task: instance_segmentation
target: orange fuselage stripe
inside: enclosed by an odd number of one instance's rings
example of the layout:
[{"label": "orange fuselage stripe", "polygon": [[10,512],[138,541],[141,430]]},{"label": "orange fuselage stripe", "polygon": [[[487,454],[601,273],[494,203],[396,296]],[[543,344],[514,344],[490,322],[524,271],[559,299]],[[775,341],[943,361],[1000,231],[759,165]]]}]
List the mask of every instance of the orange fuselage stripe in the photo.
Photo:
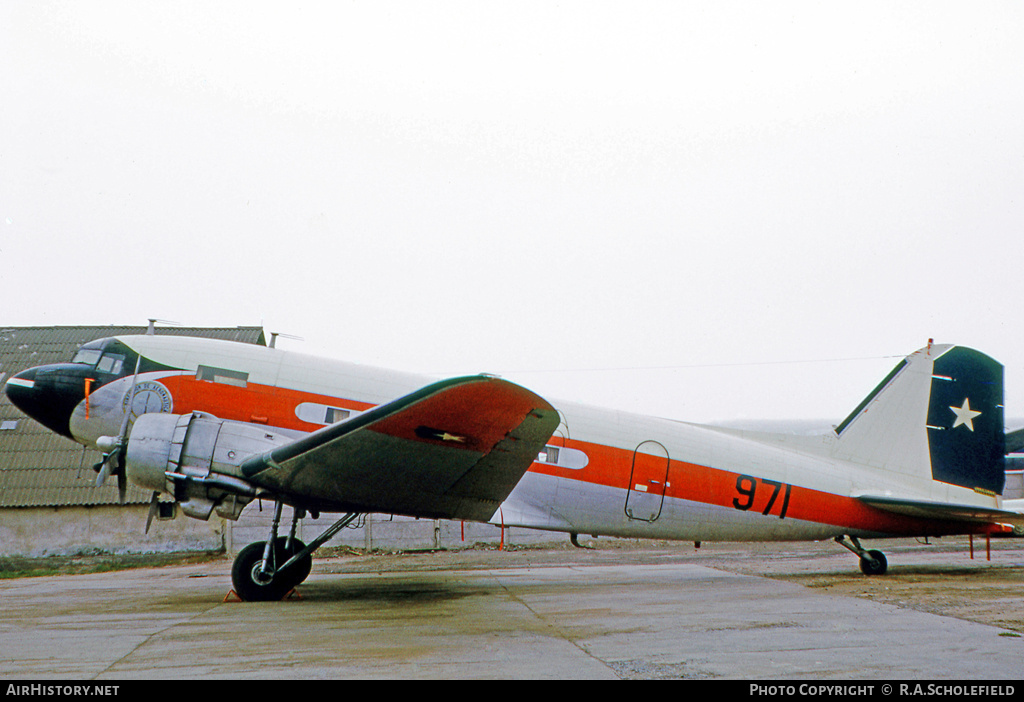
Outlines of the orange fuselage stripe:
[{"label": "orange fuselage stripe", "polygon": [[220,418],[246,422],[255,421],[272,426],[309,432],[316,430],[326,425],[307,422],[299,419],[294,410],[302,402],[312,402],[357,412],[373,408],[372,404],[272,386],[250,383],[245,387],[200,380],[193,376],[183,374],[164,377],[159,380],[172,394],[175,412],[180,414],[195,411],[208,412]]},{"label": "orange fuselage stripe", "polygon": [[[669,464],[665,497],[737,509],[737,504],[743,505],[751,513],[764,513],[771,501],[769,515],[778,518],[785,507],[785,518],[844,527],[851,529],[896,534],[942,534],[965,533],[964,524],[902,516],[873,508],[854,498],[794,485],[790,487],[787,501],[786,484],[781,484],[776,493],[774,484],[764,484],[759,476],[748,475],[759,483],[752,492],[749,481],[744,483],[745,494],[738,490],[738,479],[746,474],[671,459]],[[574,440],[567,440],[559,444],[585,452],[590,460],[585,470],[580,471],[539,463],[532,465],[531,472],[627,490],[631,487],[633,451],[605,445]],[[980,524],[975,533],[983,533],[986,529]],[[752,502],[747,499],[751,491],[753,496]]]},{"label": "orange fuselage stripe", "polygon": [[[300,420],[295,413],[295,407],[302,402],[313,402],[354,411],[364,411],[374,406],[368,403],[278,387],[251,383],[244,387],[199,380],[194,376],[183,374],[159,379],[173,395],[175,413],[208,412],[223,419],[257,423],[309,432],[326,426]],[[785,504],[785,518],[889,534],[942,534],[967,533],[963,524],[901,516],[873,508],[853,498],[793,485],[786,496],[783,485],[776,494],[769,515],[779,517]],[[672,459],[669,463],[664,489],[665,497],[731,508],[748,503],[747,495],[739,492],[736,481],[744,474]],[[596,443],[573,440],[558,440],[559,444],[587,453],[590,462],[583,471],[534,462],[529,472],[597,485],[628,490],[630,486],[634,451]],[[746,511],[762,513],[775,492],[774,485],[759,484]],[[979,524],[974,533],[984,533],[987,526]]]}]

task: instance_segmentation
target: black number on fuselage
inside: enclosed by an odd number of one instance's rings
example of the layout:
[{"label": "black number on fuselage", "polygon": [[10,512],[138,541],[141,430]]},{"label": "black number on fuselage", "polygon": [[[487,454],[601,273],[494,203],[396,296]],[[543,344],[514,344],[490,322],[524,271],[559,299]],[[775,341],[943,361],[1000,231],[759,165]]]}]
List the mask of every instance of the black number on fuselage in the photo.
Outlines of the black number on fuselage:
[{"label": "black number on fuselage", "polygon": [[741,503],[738,497],[733,499],[733,504],[736,509],[745,511],[750,509],[753,504],[756,492],[756,479],[750,476],[742,475],[737,477],[736,486],[737,492],[747,498],[745,502]]},{"label": "black number on fuselage", "polygon": [[786,514],[787,514],[790,498],[792,488],[792,484],[785,484],[785,493],[783,503],[779,515],[781,519],[785,518]]},{"label": "black number on fuselage", "polygon": [[[736,486],[738,497],[733,498],[733,506],[737,509],[744,511],[751,509],[753,505],[756,493],[758,479],[752,476],[742,475],[737,477]],[[765,479],[760,479],[761,483],[772,486],[773,490],[761,514],[768,515],[771,511],[784,487],[783,500],[779,515],[780,518],[785,518],[788,510],[792,485]],[[739,495],[746,499],[741,500]]]},{"label": "black number on fuselage", "polygon": [[782,483],[768,480],[762,479],[762,484],[771,485],[774,489],[762,514],[768,515],[776,500],[782,488]]}]

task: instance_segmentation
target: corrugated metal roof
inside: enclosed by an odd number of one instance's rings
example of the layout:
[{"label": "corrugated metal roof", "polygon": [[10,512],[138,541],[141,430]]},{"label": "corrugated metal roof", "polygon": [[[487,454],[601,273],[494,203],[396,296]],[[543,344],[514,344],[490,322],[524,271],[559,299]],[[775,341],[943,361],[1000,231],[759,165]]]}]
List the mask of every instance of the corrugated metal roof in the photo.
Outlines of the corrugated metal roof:
[{"label": "corrugated metal roof", "polygon": [[[22,413],[0,391],[0,507],[47,507],[118,504],[116,478],[109,478],[103,487],[95,487],[96,474],[91,467],[101,459],[101,454],[55,434]],[[73,327],[0,327],[0,386],[9,377],[30,367],[69,361],[82,344],[105,337],[146,333],[145,326],[77,326]],[[265,336],[261,327],[201,328],[163,327],[155,329],[158,335],[192,336],[213,338],[265,345]],[[151,495],[129,484],[126,503],[148,503]]]}]

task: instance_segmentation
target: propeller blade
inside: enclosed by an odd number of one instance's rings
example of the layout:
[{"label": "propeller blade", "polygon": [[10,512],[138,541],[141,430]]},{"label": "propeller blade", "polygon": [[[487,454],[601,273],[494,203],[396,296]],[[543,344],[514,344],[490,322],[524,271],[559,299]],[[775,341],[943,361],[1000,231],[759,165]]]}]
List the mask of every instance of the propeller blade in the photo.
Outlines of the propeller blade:
[{"label": "propeller blade", "polygon": [[158,498],[160,492],[154,491],[151,498],[146,524],[145,533],[148,534],[151,524],[159,509]]},{"label": "propeller blade", "polygon": [[102,461],[93,467],[99,474],[96,481],[96,487],[103,486],[108,476],[114,473],[118,478],[118,487],[120,503],[124,503],[127,486],[125,473],[121,464],[121,455],[124,449],[128,425],[131,415],[132,405],[136,391],[141,361],[141,354],[137,360],[132,384],[128,393],[128,401],[120,427],[117,437],[104,436],[96,441],[101,449],[110,447],[109,451],[105,453]]},{"label": "propeller blade", "polygon": [[103,461],[95,466],[98,470],[99,475],[98,476],[95,485],[97,488],[103,486],[112,469],[110,460],[110,456],[105,456]]},{"label": "propeller blade", "polygon": [[121,454],[123,450],[122,446],[117,446],[104,456],[102,461],[93,467],[99,474],[96,481],[96,487],[102,487],[109,476],[113,474],[119,477],[119,487],[121,483],[121,478],[124,474],[121,464]]},{"label": "propeller blade", "polygon": [[128,400],[118,435],[119,442],[123,442],[127,431],[127,427],[131,416],[132,406],[137,388],[137,384],[142,356],[140,354],[137,360],[132,383],[128,395]]}]

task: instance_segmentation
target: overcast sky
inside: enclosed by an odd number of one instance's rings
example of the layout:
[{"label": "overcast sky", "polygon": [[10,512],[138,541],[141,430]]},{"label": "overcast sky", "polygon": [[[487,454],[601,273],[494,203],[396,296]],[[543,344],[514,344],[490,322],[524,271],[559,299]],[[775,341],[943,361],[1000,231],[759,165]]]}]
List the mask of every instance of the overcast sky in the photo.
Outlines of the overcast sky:
[{"label": "overcast sky", "polygon": [[1024,126],[1024,6],[1019,2],[382,2],[51,2],[2,0],[0,10],[0,325],[143,324],[151,316],[191,325],[257,325],[306,338],[280,346],[359,362],[440,375],[493,371],[544,394],[694,421],[756,417],[823,417],[840,421],[903,355],[934,340],[977,347],[1007,365],[1008,415],[1024,416]]}]

